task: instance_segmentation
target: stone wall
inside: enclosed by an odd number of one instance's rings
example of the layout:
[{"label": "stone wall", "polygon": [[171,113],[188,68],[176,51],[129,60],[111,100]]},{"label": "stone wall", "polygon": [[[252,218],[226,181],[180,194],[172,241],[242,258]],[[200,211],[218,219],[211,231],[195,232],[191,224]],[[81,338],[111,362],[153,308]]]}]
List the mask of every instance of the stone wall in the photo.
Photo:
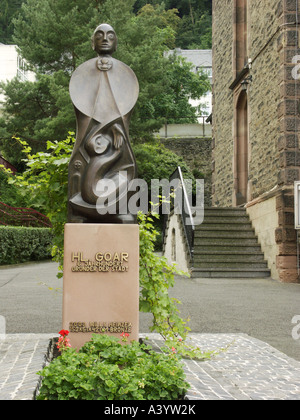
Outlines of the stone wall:
[{"label": "stone wall", "polygon": [[[257,0],[249,2],[248,15],[248,55],[253,61],[249,74],[251,74],[253,79],[248,86],[248,101],[249,141],[248,145],[249,161],[249,174],[248,199],[252,200],[277,185],[279,170],[278,135],[280,124],[278,118],[278,105],[280,97],[279,56],[277,40],[278,36],[271,40],[266,49],[264,47],[278,28],[278,13],[273,0]],[[217,205],[232,205],[234,193],[234,146],[233,142],[235,129],[234,110],[241,87],[239,82],[233,91],[229,89],[236,76],[234,61],[234,41],[235,37],[233,15],[235,1],[214,0],[214,8],[213,73],[214,77],[213,84],[214,106],[213,112],[214,162],[213,185],[213,202]]]},{"label": "stone wall", "polygon": [[255,202],[249,203],[247,210],[251,220],[260,244],[262,244],[265,257],[268,262],[268,266],[271,271],[271,275],[273,279],[279,280],[279,274],[277,270],[276,261],[279,249],[274,232],[275,232],[278,226],[278,215],[276,205],[277,203],[276,194],[271,194],[264,200],[262,199]]},{"label": "stone wall", "polygon": [[[278,16],[274,4],[274,0],[258,0],[250,2],[249,10],[248,39],[249,57],[253,60],[250,72],[253,78],[248,88],[249,114],[249,189],[250,195],[249,199],[252,200],[275,187],[278,183],[279,166],[278,139],[279,124],[277,108],[280,96],[279,61],[279,56],[277,44],[277,39],[278,35],[271,39],[278,29]],[[266,42],[271,40],[265,49]]]},{"label": "stone wall", "polygon": [[[212,180],[213,204],[219,206],[237,205],[236,197],[237,157],[237,104],[243,88],[241,83],[248,77],[247,94],[248,118],[247,132],[248,146],[248,172],[247,207],[261,241],[262,247],[266,254],[275,277],[283,281],[293,282],[298,280],[296,232],[294,228],[293,187],[294,181],[300,179],[300,157],[299,142],[300,110],[300,81],[293,72],[300,59],[294,62],[295,56],[300,55],[299,43],[300,26],[294,23],[300,20],[300,0],[253,0],[246,2],[248,8],[247,41],[247,55],[250,60],[241,73],[236,74],[236,19],[238,8],[244,3],[240,0],[213,0],[213,171]],[[262,220],[267,218],[271,220],[267,232]],[[268,211],[260,215],[261,210]]]},{"label": "stone wall", "polygon": [[174,138],[172,139],[161,139],[160,141],[170,150],[183,158],[189,167],[193,172],[196,179],[205,179],[205,205],[210,206],[211,204],[211,159],[212,161],[211,153],[212,143],[211,138]]},{"label": "stone wall", "polygon": [[[248,102],[249,167],[248,202],[271,190],[278,185],[289,185],[299,178],[300,155],[298,138],[300,86],[292,77],[293,57],[300,53],[298,46],[298,38],[299,34],[291,24],[295,21],[296,1],[282,0],[275,5],[273,0],[254,0],[248,3],[248,56],[251,62],[247,75],[251,75],[252,79],[247,88]],[[214,0],[213,27],[213,170],[213,202],[217,205],[233,205],[234,185],[234,164],[235,106],[241,90],[240,80],[233,89],[229,89],[236,76],[234,61],[234,45],[235,37],[233,13],[236,0]]]},{"label": "stone wall", "polygon": [[213,171],[212,180],[213,205],[231,206],[232,202],[232,195],[234,186],[233,173],[233,97],[232,92],[229,88],[233,79],[233,53],[232,49],[233,43],[233,27],[232,23],[233,11],[233,0],[213,0],[213,105],[213,160],[212,167]]}]

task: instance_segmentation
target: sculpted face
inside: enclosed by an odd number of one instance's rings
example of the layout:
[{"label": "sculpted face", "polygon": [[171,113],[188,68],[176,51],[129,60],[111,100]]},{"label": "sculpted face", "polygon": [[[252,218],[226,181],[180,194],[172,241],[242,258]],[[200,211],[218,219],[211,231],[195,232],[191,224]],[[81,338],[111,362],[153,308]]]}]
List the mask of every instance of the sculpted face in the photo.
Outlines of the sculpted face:
[{"label": "sculpted face", "polygon": [[93,48],[99,55],[108,54],[112,55],[111,54],[116,51],[117,45],[117,38],[116,34],[114,30],[110,25],[106,24],[101,24],[101,25],[97,27],[94,33],[93,38]]}]

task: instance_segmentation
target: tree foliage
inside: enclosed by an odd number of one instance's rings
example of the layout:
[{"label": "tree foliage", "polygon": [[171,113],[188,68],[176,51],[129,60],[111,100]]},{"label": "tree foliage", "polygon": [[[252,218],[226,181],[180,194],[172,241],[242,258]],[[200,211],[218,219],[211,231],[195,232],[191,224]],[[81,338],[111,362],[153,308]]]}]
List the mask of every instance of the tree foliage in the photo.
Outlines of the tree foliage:
[{"label": "tree foliage", "polygon": [[12,42],[13,28],[13,24],[12,19],[17,15],[22,4],[23,0],[0,0],[0,42],[6,44],[11,44]]},{"label": "tree foliage", "polygon": [[130,16],[133,0],[122,1],[122,11],[121,18],[116,15],[116,7],[121,5],[119,0],[101,1],[77,0],[25,0],[22,5],[18,18],[14,20],[15,31],[13,39],[18,46],[24,58],[41,72],[55,72],[61,70],[69,74],[82,62],[94,56],[91,47],[91,34],[100,21],[107,21],[116,26],[116,30],[120,31],[123,27],[125,21]]},{"label": "tree foliage", "polygon": [[[176,38],[176,47],[184,49],[210,49],[212,46],[212,32],[211,28],[212,22],[212,0],[164,0],[164,6],[166,10],[173,9],[177,9],[180,20]],[[161,0],[137,0],[134,5],[135,11],[140,10],[145,4],[149,3],[153,5],[157,5],[162,3]]]},{"label": "tree foliage", "polygon": [[168,149],[162,144],[156,141],[140,144],[133,145],[133,149],[137,163],[138,173],[138,177],[146,181],[149,186],[151,185],[151,179],[169,179],[172,174],[179,165],[187,178],[192,179],[194,178],[192,173],[183,159]]},{"label": "tree foliage", "polygon": [[27,198],[22,193],[20,189],[14,185],[9,184],[9,181],[12,175],[10,170],[6,169],[3,165],[0,165],[0,202],[4,202],[6,204],[13,207],[27,207]]},{"label": "tree foliage", "polygon": [[24,170],[24,164],[22,160],[22,148],[16,138],[21,136],[23,140],[28,142],[34,152],[42,151],[46,151],[46,143],[48,139],[55,139],[59,136],[64,137],[69,126],[75,128],[75,118],[68,91],[69,78],[61,71],[52,75],[46,74],[38,74],[35,82],[27,81],[23,82],[16,78],[7,83],[0,83],[6,95],[6,101],[0,119],[0,147],[3,154],[13,164],[17,167],[18,171]]},{"label": "tree foliage", "polygon": [[[212,4],[211,0],[165,0],[164,3],[165,10],[177,9],[180,20],[178,34],[176,38],[176,46],[182,48],[201,48],[199,49],[211,48],[212,35],[211,29]],[[0,0],[0,42],[8,44],[13,43],[13,28],[14,30],[13,18],[17,16],[24,0]],[[49,4],[43,4],[41,8],[36,7],[36,18],[38,19],[39,13],[42,14],[45,24],[45,28],[56,28],[57,24],[52,6],[49,9]],[[93,0],[91,1],[81,1],[77,8],[81,13],[85,12],[87,17],[93,9],[100,13],[105,0]],[[136,0],[133,4],[133,9],[136,14],[146,5],[158,6],[162,4],[162,0]],[[61,10],[65,13],[65,22],[71,21],[76,25],[76,19],[73,13],[68,9],[68,2],[57,2],[53,1],[54,7],[61,6]],[[60,44],[64,43],[59,32],[54,35],[52,42],[56,41]],[[39,32],[32,29],[32,34],[34,31],[38,40]],[[50,15],[48,20],[46,11]],[[76,54],[72,58],[76,60]],[[73,28],[78,32],[78,28]],[[70,38],[72,39],[74,32]],[[86,20],[87,24],[90,23]],[[53,60],[53,57],[49,60]]]}]

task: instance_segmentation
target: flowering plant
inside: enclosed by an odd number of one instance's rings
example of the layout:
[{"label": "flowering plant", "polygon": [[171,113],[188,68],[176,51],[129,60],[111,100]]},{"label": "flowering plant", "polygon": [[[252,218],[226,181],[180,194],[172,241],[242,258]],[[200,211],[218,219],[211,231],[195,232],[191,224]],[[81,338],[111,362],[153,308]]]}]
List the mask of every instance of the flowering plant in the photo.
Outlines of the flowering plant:
[{"label": "flowering plant", "polygon": [[122,339],[120,340],[123,342],[127,342],[129,335],[128,333],[123,332],[121,335]]},{"label": "flowering plant", "polygon": [[58,342],[57,346],[58,350],[62,353],[62,352],[70,347],[71,347],[70,340],[68,337],[69,331],[64,329],[59,332],[60,336],[58,340]]},{"label": "flowering plant", "polygon": [[[133,340],[125,346],[120,342],[120,338],[101,334],[93,334],[91,340],[87,342],[77,351],[73,348],[63,351],[60,357],[56,358],[39,373],[42,377],[42,383],[37,400],[177,400],[183,398],[190,385],[186,382],[184,369],[181,361],[176,354],[169,355],[154,351],[151,347]],[[125,339],[127,333],[123,332]]]}]

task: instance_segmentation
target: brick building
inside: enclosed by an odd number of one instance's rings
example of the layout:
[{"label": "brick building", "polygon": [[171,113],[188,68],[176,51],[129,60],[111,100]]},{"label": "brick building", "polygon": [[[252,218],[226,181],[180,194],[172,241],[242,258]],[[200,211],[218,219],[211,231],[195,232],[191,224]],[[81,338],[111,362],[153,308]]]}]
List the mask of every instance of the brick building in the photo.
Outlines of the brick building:
[{"label": "brick building", "polygon": [[300,72],[297,67],[300,60],[300,0],[213,0],[213,127],[212,200],[215,207],[245,206],[249,215],[268,263],[273,278],[286,282],[299,282],[297,251],[297,236],[294,226],[294,181],[300,180],[299,124],[300,108]]}]

